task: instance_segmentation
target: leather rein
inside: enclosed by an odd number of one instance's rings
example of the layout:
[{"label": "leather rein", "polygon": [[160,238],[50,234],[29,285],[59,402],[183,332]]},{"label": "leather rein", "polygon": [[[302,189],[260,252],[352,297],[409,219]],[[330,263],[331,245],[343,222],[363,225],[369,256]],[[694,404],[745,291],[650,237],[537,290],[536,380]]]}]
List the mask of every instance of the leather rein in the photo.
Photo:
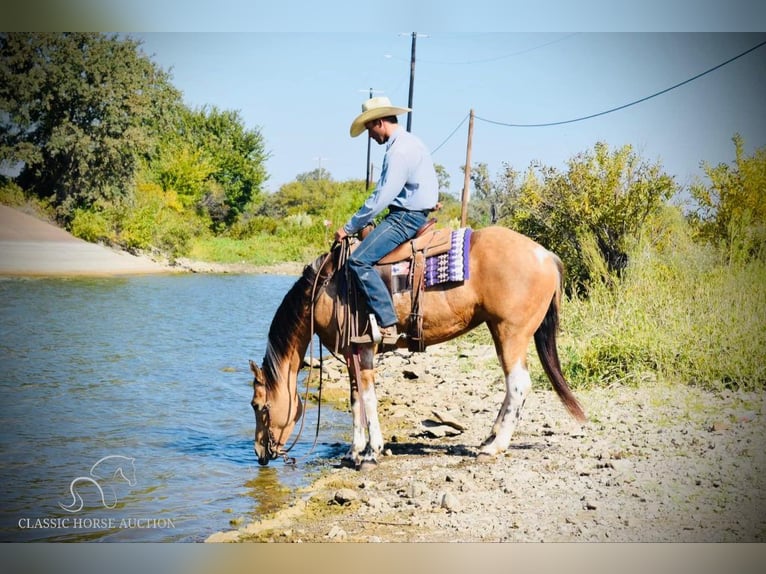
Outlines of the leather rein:
[{"label": "leather rein", "polygon": [[[312,373],[311,367],[314,361],[314,346],[315,324],[314,312],[316,303],[320,290],[320,283],[321,271],[331,259],[337,243],[336,241],[322,261],[317,270],[313,281],[311,293],[309,363],[309,372],[305,382],[306,386],[304,397],[304,405],[308,402]],[[264,406],[265,425],[268,430],[268,450],[276,455],[281,455],[285,463],[295,465],[296,459],[288,455],[302,435],[305,419],[305,408],[303,413],[297,435],[289,447],[281,450],[281,444],[275,438],[271,429],[269,409],[268,404]],[[321,412],[323,377],[323,371],[321,367],[323,362],[322,346],[320,342],[319,349],[319,365],[318,406],[315,436],[309,454],[313,453],[318,440]],[[344,239],[341,245],[341,262],[337,267],[341,268],[349,251],[349,241]],[[326,278],[321,287],[325,287],[333,275],[331,274]]]}]

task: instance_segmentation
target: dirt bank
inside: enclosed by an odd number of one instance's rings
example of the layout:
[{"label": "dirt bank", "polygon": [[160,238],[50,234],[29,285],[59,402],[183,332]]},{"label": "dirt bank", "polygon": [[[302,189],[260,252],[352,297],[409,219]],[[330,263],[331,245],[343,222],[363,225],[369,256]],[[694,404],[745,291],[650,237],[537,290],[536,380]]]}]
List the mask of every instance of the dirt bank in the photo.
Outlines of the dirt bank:
[{"label": "dirt bank", "polygon": [[[573,421],[548,386],[537,385],[527,401],[522,421],[507,454],[487,464],[475,461],[476,448],[488,433],[505,392],[492,347],[457,341],[429,348],[425,354],[390,353],[381,360],[378,385],[382,423],[387,452],[377,469],[363,473],[340,467],[335,460],[312,486],[296,493],[289,506],[266,518],[209,537],[208,541],[353,542],[640,541],[644,542],[717,541],[766,542],[766,454],[764,450],[766,405],[763,393],[707,392],[699,389],[648,383],[640,388],[619,387],[576,391],[590,419],[584,426]],[[338,364],[326,368],[334,382],[327,387],[345,391],[346,383]],[[439,415],[466,428],[462,431],[437,423]],[[536,357],[531,361],[533,372],[541,372]]]},{"label": "dirt bank", "polygon": [[0,204],[0,275],[45,276],[90,276],[165,273],[175,270],[145,257],[139,257],[125,252],[113,250],[101,245],[92,244],[76,238],[61,228],[15,209]]}]

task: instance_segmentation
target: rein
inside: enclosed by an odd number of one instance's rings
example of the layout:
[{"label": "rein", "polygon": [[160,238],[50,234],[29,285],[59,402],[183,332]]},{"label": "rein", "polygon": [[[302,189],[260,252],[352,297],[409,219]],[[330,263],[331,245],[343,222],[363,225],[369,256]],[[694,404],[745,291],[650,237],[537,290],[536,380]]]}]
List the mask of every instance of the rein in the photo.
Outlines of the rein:
[{"label": "rein", "polygon": [[[310,330],[309,361],[309,373],[306,379],[306,388],[304,396],[304,404],[308,403],[311,378],[312,373],[311,368],[314,356],[314,342],[315,328],[314,311],[321,272],[331,257],[336,244],[334,243],[331,249],[322,261],[317,270],[313,281],[311,293]],[[267,408],[265,415],[269,436],[269,450],[283,456],[285,463],[294,465],[297,460],[293,457],[289,457],[288,454],[296,444],[301,437],[305,421],[305,409],[302,416],[297,435],[289,447],[280,451],[279,444],[274,437],[271,429],[269,412]],[[318,440],[321,411],[321,403],[323,376],[321,367],[323,359],[322,352],[322,347],[320,343],[319,350],[320,373],[318,391],[318,407],[315,437],[309,453],[313,452]],[[278,450],[271,450],[274,446]]]},{"label": "rein", "polygon": [[[348,267],[344,265],[350,254],[350,240],[346,237],[339,243],[335,241],[317,269],[313,282],[311,292],[309,362],[309,373],[306,379],[306,388],[304,396],[304,405],[308,402],[312,373],[311,368],[314,358],[315,319],[314,314],[316,301],[319,293],[321,272],[330,260],[336,247],[340,245],[337,270],[345,268],[348,275]],[[280,449],[280,444],[275,438],[271,429],[271,421],[267,405],[265,409],[266,428],[268,428],[269,451],[282,456],[286,464],[294,465],[296,461],[295,457],[288,456],[302,435],[305,421],[305,409],[301,418],[301,422],[296,437],[287,449]],[[356,304],[345,304],[346,312],[342,318],[336,310],[336,319],[341,336],[340,347],[346,349],[350,344],[350,338],[356,335],[358,322],[355,311],[351,314],[348,310],[359,308]],[[320,342],[319,351],[320,374],[319,375],[317,420],[314,440],[309,455],[314,449],[318,441],[321,413],[323,374],[321,367],[323,362],[322,347]],[[354,354],[351,358],[356,366],[356,373],[359,369],[358,355]],[[347,360],[340,357],[330,349],[330,353],[342,363],[347,364]],[[330,281],[333,274],[324,279],[323,288]],[[343,328],[342,323],[345,319],[348,328]],[[351,278],[346,276],[346,280],[349,285]],[[357,292],[353,291],[354,297]]]}]

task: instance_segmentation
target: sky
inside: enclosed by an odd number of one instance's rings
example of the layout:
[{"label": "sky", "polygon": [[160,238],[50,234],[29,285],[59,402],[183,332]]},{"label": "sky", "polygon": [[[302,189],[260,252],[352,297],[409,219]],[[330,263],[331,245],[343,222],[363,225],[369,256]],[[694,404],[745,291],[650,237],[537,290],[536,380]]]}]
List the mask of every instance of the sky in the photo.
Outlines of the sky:
[{"label": "sky", "polygon": [[[371,89],[400,106],[408,105],[412,33],[417,32],[414,79],[412,129],[432,151],[434,162],[446,167],[455,195],[462,189],[470,109],[475,113],[471,164],[486,163],[493,178],[508,164],[523,173],[533,161],[564,171],[567,161],[601,141],[616,149],[628,143],[647,163],[659,162],[682,188],[703,175],[701,163],[731,163],[734,158],[733,134],[742,134],[748,154],[766,145],[766,45],[708,74],[646,101],[591,119],[547,127],[512,127],[499,124],[538,124],[562,122],[614,109],[671,88],[766,41],[766,4],[744,0],[644,0],[640,2],[537,0],[474,0],[469,4],[452,0],[389,0],[385,3],[301,0],[165,0],[68,0],[66,14],[54,0],[25,0],[29,16],[10,15],[8,29],[100,29],[141,39],[143,51],[169,74],[190,107],[210,106],[239,111],[247,129],[259,129],[269,154],[267,190],[274,191],[300,174],[322,167],[336,180],[366,177],[367,137],[350,138],[348,130]],[[371,158],[377,178],[384,149],[372,142]],[[38,15],[48,13],[48,25]]]},{"label": "sky", "polygon": [[[702,176],[701,163],[732,163],[734,156],[733,134],[740,133],[749,152],[766,145],[766,45],[689,83],[632,106],[587,120],[546,127],[514,127],[497,124],[535,124],[560,122],[596,114],[639,100],[690,79],[766,41],[766,33],[429,32],[417,30],[413,96],[412,130],[432,152],[434,162],[446,167],[454,194],[462,190],[470,109],[475,113],[471,164],[486,163],[494,178],[506,163],[522,173],[533,161],[564,170],[567,161],[602,140],[614,150],[628,143],[648,163],[658,162],[683,187]],[[145,53],[166,70],[190,107],[210,105],[239,111],[247,128],[261,130],[269,155],[267,188],[274,191],[300,174],[322,167],[336,180],[366,177],[367,135],[351,139],[348,128],[372,89],[401,107],[408,104],[412,33],[395,29],[374,32],[134,33]],[[373,175],[378,177],[384,148],[372,142]],[[399,121],[406,127],[406,114]]]}]

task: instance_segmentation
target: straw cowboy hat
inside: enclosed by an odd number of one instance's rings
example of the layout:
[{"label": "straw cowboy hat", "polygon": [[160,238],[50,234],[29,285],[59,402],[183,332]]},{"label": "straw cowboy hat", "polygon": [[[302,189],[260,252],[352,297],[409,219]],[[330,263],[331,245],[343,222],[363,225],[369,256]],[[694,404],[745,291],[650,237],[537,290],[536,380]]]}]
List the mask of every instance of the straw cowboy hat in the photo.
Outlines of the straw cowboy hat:
[{"label": "straw cowboy hat", "polygon": [[350,133],[351,137],[356,137],[366,130],[365,125],[369,121],[386,117],[399,115],[411,111],[411,109],[407,108],[392,106],[388,97],[372,97],[362,104],[362,113],[353,120],[350,129]]}]

